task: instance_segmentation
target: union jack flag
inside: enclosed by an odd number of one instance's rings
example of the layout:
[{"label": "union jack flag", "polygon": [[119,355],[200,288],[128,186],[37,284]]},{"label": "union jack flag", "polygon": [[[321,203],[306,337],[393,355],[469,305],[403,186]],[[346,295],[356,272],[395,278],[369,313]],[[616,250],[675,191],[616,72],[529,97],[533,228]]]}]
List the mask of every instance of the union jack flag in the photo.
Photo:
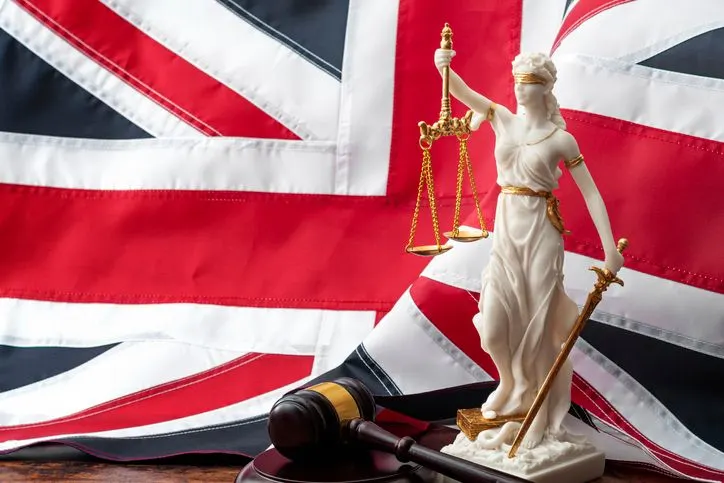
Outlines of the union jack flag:
[{"label": "union jack flag", "polygon": [[[39,442],[59,442],[110,460],[134,460],[203,452],[257,454],[268,446],[265,415],[281,394],[305,384],[345,375],[362,379],[383,402],[423,419],[437,419],[470,402],[470,384],[493,383],[497,374],[471,322],[491,239],[460,245],[431,261],[405,253],[421,165],[417,122],[435,120],[440,106],[440,78],[432,59],[444,22],[454,28],[455,70],[476,90],[515,110],[510,63],[519,51],[547,51],[558,67],[557,95],[570,132],[576,137],[608,208],[615,236],[629,238],[623,286],[610,288],[574,349],[573,406],[567,422],[605,450],[609,457],[704,481],[724,481],[724,255],[724,201],[719,191],[724,172],[724,4],[719,0],[512,0],[503,2],[411,0],[184,0],[4,0],[0,6],[0,452],[12,452]],[[558,195],[566,225],[566,290],[581,305],[595,280],[587,269],[603,257],[597,233],[574,182],[564,175]],[[491,235],[496,196],[493,135],[485,125],[469,140],[478,193]],[[452,224],[458,145],[442,141],[432,150],[435,187],[443,228]],[[416,240],[431,242],[430,218],[423,206]],[[469,225],[477,219],[469,188],[461,205]],[[466,109],[453,99],[454,116]]]}]

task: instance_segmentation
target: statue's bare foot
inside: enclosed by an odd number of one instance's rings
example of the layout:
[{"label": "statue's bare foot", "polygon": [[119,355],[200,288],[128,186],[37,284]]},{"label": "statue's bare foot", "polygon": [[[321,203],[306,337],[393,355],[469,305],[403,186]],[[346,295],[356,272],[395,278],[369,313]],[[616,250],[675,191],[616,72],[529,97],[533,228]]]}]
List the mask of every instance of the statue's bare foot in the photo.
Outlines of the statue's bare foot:
[{"label": "statue's bare foot", "polygon": [[500,413],[506,397],[507,397],[511,389],[506,385],[500,384],[488,398],[481,408],[483,415],[486,419],[494,419],[485,415],[485,413],[494,412],[496,416]]},{"label": "statue's bare foot", "polygon": [[543,438],[546,430],[545,420],[544,418],[536,417],[530,427],[521,445],[525,448],[530,449],[535,447],[539,445]]}]

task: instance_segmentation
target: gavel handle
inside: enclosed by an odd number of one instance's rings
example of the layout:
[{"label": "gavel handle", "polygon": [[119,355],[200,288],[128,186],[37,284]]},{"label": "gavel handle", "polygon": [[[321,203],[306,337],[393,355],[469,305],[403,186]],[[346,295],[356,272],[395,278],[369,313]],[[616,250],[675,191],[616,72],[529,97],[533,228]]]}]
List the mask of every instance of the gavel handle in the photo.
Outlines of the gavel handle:
[{"label": "gavel handle", "polygon": [[410,461],[418,464],[463,483],[530,483],[529,481],[494,469],[485,467],[460,458],[430,449],[417,443],[410,437],[399,438],[373,423],[359,419],[354,419],[348,425],[348,439],[362,443],[371,448],[393,454],[402,462]]}]

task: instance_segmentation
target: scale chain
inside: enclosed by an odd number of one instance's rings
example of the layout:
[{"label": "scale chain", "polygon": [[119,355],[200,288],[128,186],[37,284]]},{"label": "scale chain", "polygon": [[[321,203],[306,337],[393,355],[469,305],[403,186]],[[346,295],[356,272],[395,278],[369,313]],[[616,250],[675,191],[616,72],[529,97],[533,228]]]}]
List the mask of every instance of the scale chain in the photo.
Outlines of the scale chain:
[{"label": "scale chain", "polygon": [[413,217],[410,235],[407,247],[409,249],[413,247],[415,237],[416,233],[419,215],[421,197],[427,176],[427,166],[430,157],[429,148],[423,148],[423,160],[418,187],[417,197]]},{"label": "scale chain", "polygon": [[460,146],[456,186],[456,198],[452,233],[452,237],[454,238],[459,236],[460,215],[462,196],[462,187],[463,183],[465,158],[464,146],[466,143],[466,137],[459,135],[457,136],[460,142]]},{"label": "scale chain", "polygon": [[481,229],[483,236],[487,237],[487,231],[481,208],[478,197],[477,188],[473,173],[473,168],[469,158],[467,147],[467,140],[462,142],[461,149],[464,151],[465,163],[467,167],[468,175],[471,185],[471,189]]},{"label": "scale chain", "polygon": [[423,156],[427,174],[427,182],[428,196],[436,244],[439,250],[441,245],[440,243],[439,224],[437,214],[436,198],[435,196],[434,187],[431,164],[431,158],[429,149],[424,149]]}]

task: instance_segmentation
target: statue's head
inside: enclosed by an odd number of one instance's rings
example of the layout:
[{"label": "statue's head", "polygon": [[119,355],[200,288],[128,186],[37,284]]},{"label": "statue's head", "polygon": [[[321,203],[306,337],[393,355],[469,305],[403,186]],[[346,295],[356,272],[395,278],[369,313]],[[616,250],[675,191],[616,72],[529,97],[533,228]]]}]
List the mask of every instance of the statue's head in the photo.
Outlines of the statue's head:
[{"label": "statue's head", "polygon": [[561,128],[565,129],[565,123],[561,117],[557,101],[552,91],[557,78],[557,70],[550,57],[543,53],[521,53],[512,61],[512,70],[515,83],[514,91],[518,104],[524,108],[535,104],[544,103],[550,120]]}]

